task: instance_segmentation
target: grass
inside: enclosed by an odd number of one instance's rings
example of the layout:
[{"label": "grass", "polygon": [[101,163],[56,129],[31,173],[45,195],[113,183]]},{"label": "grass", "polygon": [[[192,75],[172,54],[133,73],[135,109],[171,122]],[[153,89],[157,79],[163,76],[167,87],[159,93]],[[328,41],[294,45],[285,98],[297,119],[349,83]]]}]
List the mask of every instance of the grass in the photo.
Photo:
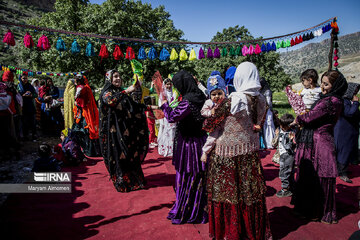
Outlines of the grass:
[{"label": "grass", "polygon": [[273,109],[278,111],[278,115],[280,118],[283,114],[288,113],[292,114],[294,117],[296,116],[294,111],[291,107],[288,101],[288,99],[285,93],[286,92],[274,92],[273,95]]}]

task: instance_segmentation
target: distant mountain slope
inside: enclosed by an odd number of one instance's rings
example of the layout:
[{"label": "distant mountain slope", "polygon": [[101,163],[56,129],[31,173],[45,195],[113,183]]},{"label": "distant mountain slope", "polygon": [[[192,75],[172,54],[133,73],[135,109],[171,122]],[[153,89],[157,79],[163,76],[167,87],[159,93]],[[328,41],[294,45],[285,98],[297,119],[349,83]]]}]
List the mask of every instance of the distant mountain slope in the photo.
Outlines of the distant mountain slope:
[{"label": "distant mountain slope", "polygon": [[[307,45],[300,49],[283,53],[280,54],[280,64],[284,69],[287,74],[291,75],[295,82],[298,81],[301,72],[309,68],[313,68],[321,72],[325,71],[328,65],[328,58],[330,43],[330,39],[327,39],[319,43],[311,43]],[[340,67],[344,67],[346,65],[351,63],[360,61],[359,54],[360,56],[360,31],[355,33],[339,37],[339,50],[340,62],[339,60]]]}]

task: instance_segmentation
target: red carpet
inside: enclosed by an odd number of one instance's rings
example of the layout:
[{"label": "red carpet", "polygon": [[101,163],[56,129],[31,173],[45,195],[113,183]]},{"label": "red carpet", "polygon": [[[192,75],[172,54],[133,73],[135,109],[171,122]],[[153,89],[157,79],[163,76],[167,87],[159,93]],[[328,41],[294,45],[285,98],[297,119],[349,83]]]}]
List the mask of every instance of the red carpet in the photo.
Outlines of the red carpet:
[{"label": "red carpet", "polygon": [[[81,166],[64,169],[73,173],[72,180],[73,192],[69,194],[11,194],[0,210],[1,239],[64,239],[68,240],[79,239],[176,239],[208,239],[208,225],[194,225],[190,224],[180,225],[172,225],[170,221],[166,219],[167,214],[174,201],[175,196],[173,188],[175,174],[170,158],[159,157],[155,151],[148,154],[143,166],[144,173],[148,183],[146,189],[127,193],[118,193],[110,182],[103,162],[98,159],[91,159]],[[268,187],[267,196],[267,203],[272,232],[275,239],[287,239],[291,240],[304,239],[347,239],[357,228],[357,223],[360,218],[358,196],[358,187],[360,183],[360,166],[351,166],[353,184],[346,184],[339,181],[337,187],[337,207],[339,219],[339,223],[334,225],[327,225],[316,222],[309,222],[293,217],[291,211],[290,198],[278,198],[274,195],[280,188],[280,181],[278,177],[278,169],[271,161],[272,152],[262,152],[264,172]]]}]

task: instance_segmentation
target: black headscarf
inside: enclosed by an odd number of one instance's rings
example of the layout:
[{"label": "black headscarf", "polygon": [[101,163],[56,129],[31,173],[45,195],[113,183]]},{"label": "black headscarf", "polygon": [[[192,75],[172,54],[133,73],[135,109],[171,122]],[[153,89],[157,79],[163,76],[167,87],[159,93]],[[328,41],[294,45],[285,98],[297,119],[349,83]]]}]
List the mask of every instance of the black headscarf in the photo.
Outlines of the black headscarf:
[{"label": "black headscarf", "polygon": [[194,78],[191,74],[184,70],[180,70],[177,74],[174,75],[172,81],[175,88],[179,91],[182,96],[184,100],[186,100],[195,105],[201,108],[206,100],[206,97],[203,92],[199,89],[195,79]]},{"label": "black headscarf", "polygon": [[350,99],[348,100],[352,100],[353,97],[358,89],[359,89],[360,85],[360,84],[351,82],[347,84],[349,85],[348,86],[347,90],[343,96],[343,98]]},{"label": "black headscarf", "polygon": [[329,93],[325,94],[320,93],[320,99],[327,97],[334,96],[341,99],[348,87],[347,81],[346,80],[342,73],[338,72],[339,74],[338,78],[335,81],[333,85],[332,83],[332,87]]},{"label": "black headscarf", "polygon": [[312,105],[311,109],[313,109],[321,99],[332,96],[342,99],[342,98],[344,94],[347,90],[348,86],[348,84],[345,77],[344,77],[342,73],[338,72],[339,74],[338,78],[335,81],[332,85],[331,91],[326,94],[320,93],[320,99],[319,99]]}]

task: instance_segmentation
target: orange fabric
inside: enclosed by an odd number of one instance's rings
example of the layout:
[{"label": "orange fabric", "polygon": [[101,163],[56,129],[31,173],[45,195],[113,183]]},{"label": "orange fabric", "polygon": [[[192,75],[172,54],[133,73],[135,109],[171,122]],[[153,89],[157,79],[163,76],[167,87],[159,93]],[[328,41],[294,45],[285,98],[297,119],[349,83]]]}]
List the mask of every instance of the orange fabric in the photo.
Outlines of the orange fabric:
[{"label": "orange fabric", "polygon": [[[99,114],[92,91],[88,83],[88,81],[85,77],[85,85],[81,91],[80,96],[80,97],[83,101],[83,106],[81,106],[83,110],[82,115],[85,119],[87,124],[88,125],[84,127],[89,129],[89,135],[90,139],[98,139],[99,137]],[[76,123],[79,123],[80,119],[80,118],[77,117],[77,108],[75,105],[74,110],[74,115],[76,119]]]}]

